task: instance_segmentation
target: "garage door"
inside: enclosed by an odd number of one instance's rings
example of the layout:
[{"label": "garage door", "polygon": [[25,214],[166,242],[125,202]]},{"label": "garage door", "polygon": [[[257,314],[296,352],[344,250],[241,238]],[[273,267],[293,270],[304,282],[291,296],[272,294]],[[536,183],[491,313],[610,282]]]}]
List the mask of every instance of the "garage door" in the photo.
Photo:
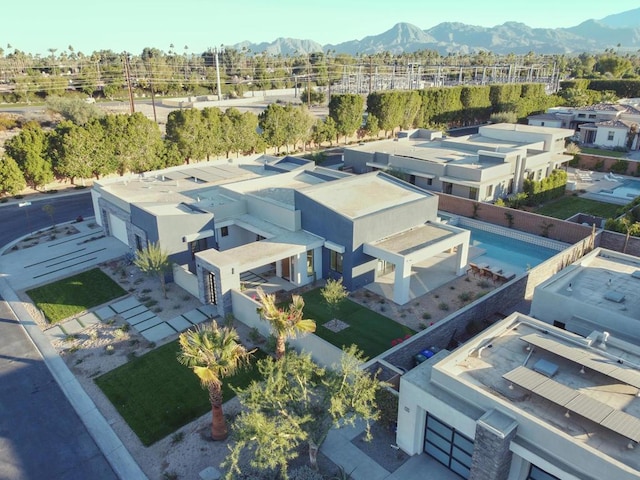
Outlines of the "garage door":
[{"label": "garage door", "polygon": [[465,479],[469,478],[474,445],[473,441],[432,415],[428,414],[427,417],[425,437],[425,446],[424,451],[453,471]]},{"label": "garage door", "polygon": [[109,224],[111,235],[121,241],[128,246],[128,239],[126,225],[125,221],[121,219],[110,213],[109,216]]}]

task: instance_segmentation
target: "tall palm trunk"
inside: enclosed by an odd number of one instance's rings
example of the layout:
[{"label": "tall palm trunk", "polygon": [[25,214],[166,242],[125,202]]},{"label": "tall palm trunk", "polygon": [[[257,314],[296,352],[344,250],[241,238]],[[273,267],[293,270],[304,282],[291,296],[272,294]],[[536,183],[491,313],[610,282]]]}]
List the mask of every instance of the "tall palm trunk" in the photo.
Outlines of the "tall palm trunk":
[{"label": "tall palm trunk", "polygon": [[228,432],[222,406],[223,402],[221,385],[214,385],[209,386],[209,397],[212,409],[212,417],[211,436],[213,440],[220,441],[225,440],[228,436]]},{"label": "tall palm trunk", "polygon": [[278,335],[276,338],[276,342],[275,351],[276,359],[278,360],[285,356],[285,352],[286,344],[284,335]]}]

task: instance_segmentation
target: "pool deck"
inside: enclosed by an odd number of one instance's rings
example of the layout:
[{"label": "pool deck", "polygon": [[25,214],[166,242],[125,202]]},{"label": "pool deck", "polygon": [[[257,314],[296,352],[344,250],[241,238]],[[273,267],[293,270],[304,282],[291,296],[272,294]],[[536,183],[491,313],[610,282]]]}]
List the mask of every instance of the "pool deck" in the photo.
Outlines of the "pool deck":
[{"label": "pool deck", "polygon": [[623,181],[629,179],[639,180],[635,177],[620,175],[616,175],[616,180],[611,180],[608,173],[591,171],[584,171],[572,168],[568,168],[568,181],[576,181],[577,190],[585,190],[581,197],[598,201],[620,205],[625,205],[633,200],[631,197],[619,197],[608,195],[602,195],[600,190],[612,190],[621,186]]}]

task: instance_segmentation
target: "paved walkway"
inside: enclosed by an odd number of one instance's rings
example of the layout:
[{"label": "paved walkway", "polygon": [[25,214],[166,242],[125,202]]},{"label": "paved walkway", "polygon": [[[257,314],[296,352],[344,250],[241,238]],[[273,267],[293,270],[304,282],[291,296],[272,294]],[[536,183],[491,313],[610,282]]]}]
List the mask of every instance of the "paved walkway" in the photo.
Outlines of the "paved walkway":
[{"label": "paved walkway", "polygon": [[[460,480],[459,476],[426,454],[415,455],[410,457],[398,468],[394,472],[390,472],[377,463],[375,459],[370,457],[356,446],[352,441],[364,431],[364,423],[357,423],[355,427],[348,427],[331,430],[320,448],[321,452],[325,455],[334,463],[343,467],[352,480],[415,480],[429,478],[441,480]],[[394,445],[385,445],[381,448],[393,449]]]},{"label": "paved walkway", "polygon": [[215,307],[208,305],[203,305],[168,320],[163,320],[132,296],[127,297],[110,303],[76,317],[65,320],[44,331],[45,335],[52,341],[64,340],[68,335],[74,335],[91,326],[103,322],[108,322],[117,315],[123,318],[132,328],[143,336],[148,342],[158,342],[168,337],[182,332],[215,316],[217,312]]}]

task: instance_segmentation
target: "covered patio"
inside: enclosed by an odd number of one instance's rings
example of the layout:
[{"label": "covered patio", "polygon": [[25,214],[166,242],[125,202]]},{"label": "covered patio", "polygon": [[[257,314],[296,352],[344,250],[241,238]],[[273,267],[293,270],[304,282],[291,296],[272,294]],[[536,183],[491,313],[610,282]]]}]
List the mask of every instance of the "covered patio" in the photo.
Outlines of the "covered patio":
[{"label": "covered patio", "polygon": [[230,290],[234,289],[243,290],[242,285],[245,281],[244,287],[256,288],[260,285],[267,292],[283,289],[287,290],[309,283],[308,251],[322,248],[323,240],[316,236],[302,231],[289,232],[280,236],[243,245],[223,251],[212,249],[196,254],[200,299],[203,303],[218,305],[218,314],[223,315],[232,311]]},{"label": "covered patio", "polygon": [[386,297],[403,306],[413,299],[421,296],[463,274],[468,261],[469,251],[470,232],[450,225],[428,223],[373,242],[364,244],[363,252],[378,259],[379,263],[375,282],[365,287],[370,290]]}]

